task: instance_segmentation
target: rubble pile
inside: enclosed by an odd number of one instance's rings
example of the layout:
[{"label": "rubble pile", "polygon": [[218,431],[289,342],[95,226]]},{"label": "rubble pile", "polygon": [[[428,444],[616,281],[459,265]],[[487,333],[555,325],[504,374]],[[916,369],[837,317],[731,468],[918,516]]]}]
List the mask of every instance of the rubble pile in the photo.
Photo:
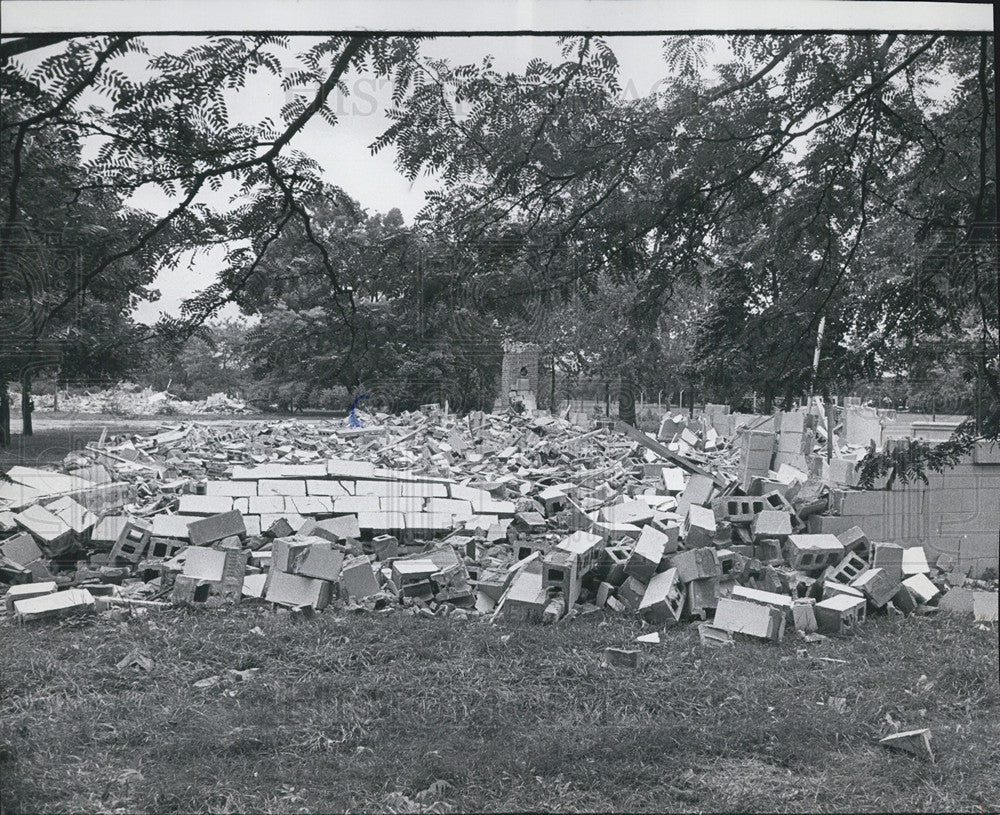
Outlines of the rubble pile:
[{"label": "rubble pile", "polygon": [[[204,399],[190,401],[179,399],[166,391],[155,391],[148,387],[142,388],[135,384],[123,383],[111,388],[95,392],[86,392],[82,394],[61,393],[58,400],[59,411],[75,413],[100,413],[124,416],[165,415],[178,414],[242,414],[254,412],[244,401],[221,392],[210,395]],[[53,410],[55,401],[52,394],[33,395],[35,410],[44,411]],[[13,403],[18,403],[21,395],[13,394]]]},{"label": "rubble pile", "polygon": [[140,611],[190,604],[213,606],[257,601],[310,615],[329,606],[547,623],[596,612],[634,615],[656,630],[691,621],[707,646],[730,644],[739,636],[777,641],[793,630],[807,639],[849,635],[871,614],[926,614],[947,607],[996,620],[996,584],[966,580],[946,554],[930,565],[925,549],[870,540],[858,526],[837,535],[810,533],[807,518],[828,508],[831,463],[813,453],[826,443],[822,418],[804,411],[739,419],[710,404],[703,417],[664,416],[657,440],[632,427],[605,419],[584,430],[559,417],[472,413],[458,419],[432,406],[404,415],[364,415],[361,428],[330,421],[271,421],[232,426],[191,422],[163,426],[156,434],[102,439],[66,456],[63,472],[13,466],[0,483],[0,578],[6,585],[7,616],[22,622],[124,606]]}]

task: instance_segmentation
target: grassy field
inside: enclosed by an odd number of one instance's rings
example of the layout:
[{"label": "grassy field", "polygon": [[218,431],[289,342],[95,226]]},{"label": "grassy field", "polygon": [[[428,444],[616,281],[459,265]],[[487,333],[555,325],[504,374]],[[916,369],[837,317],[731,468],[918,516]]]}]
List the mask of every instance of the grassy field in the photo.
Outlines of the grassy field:
[{"label": "grassy field", "polygon": [[25,437],[20,434],[21,422],[20,415],[16,413],[12,418],[12,443],[9,449],[0,449],[0,469],[14,465],[45,466],[59,466],[68,453],[99,439],[103,429],[107,428],[108,435],[127,433],[152,434],[162,425],[174,425],[185,422],[219,423],[238,425],[261,421],[296,418],[308,421],[315,419],[308,415],[251,414],[238,416],[206,414],[127,417],[108,414],[79,414],[46,411],[33,414],[33,435]]},{"label": "grassy field", "polygon": [[[997,631],[965,618],[871,619],[855,638],[808,645],[793,637],[778,645],[745,641],[722,651],[702,648],[692,625],[670,630],[658,646],[645,645],[639,669],[602,666],[601,651],[606,646],[630,646],[639,623],[598,614],[548,627],[501,627],[478,621],[415,618],[400,611],[356,616],[330,610],[309,621],[247,605],[231,611],[166,611],[125,619],[2,628],[2,804],[6,813],[30,812],[643,811],[998,811],[1000,805],[1000,734]],[[876,740],[892,731],[890,719],[904,729],[931,727],[936,764],[884,749]],[[150,670],[115,665],[134,650],[154,660]],[[830,696],[847,699],[842,713],[826,703]],[[195,682],[223,677],[203,688]]]}]

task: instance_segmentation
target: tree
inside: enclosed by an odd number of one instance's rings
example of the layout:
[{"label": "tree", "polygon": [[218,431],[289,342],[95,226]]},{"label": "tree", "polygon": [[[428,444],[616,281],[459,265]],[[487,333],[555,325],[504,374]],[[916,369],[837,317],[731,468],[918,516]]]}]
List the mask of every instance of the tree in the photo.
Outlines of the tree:
[{"label": "tree", "polygon": [[[722,82],[709,86],[697,68],[707,49],[699,38],[668,39],[664,54],[674,70],[672,85],[656,98],[629,103],[618,99],[615,58],[598,38],[565,39],[564,62],[553,66],[535,60],[522,75],[499,76],[486,59],[481,65],[425,64],[428,78],[392,113],[395,123],[372,149],[396,144],[400,169],[411,177],[426,168],[439,171],[447,190],[431,199],[423,218],[461,242],[470,243],[505,229],[521,232],[521,251],[535,250],[547,261],[571,248],[590,261],[575,267],[582,278],[594,281],[599,270],[643,282],[643,295],[623,325],[624,393],[640,354],[633,338],[645,336],[678,284],[705,282],[718,295],[698,330],[695,362],[705,388],[732,390],[760,381],[771,396],[785,396],[877,374],[906,335],[910,316],[941,339],[956,310],[901,307],[894,316],[871,306],[873,291],[904,298],[903,279],[887,274],[895,260],[885,235],[934,226],[941,190],[952,236],[965,235],[967,258],[979,233],[971,225],[995,220],[991,38],[893,35],[732,36],[725,41],[733,56],[716,67]],[[969,264],[967,278],[949,277],[979,312],[977,376],[997,404],[994,290],[982,262]],[[925,92],[943,75],[955,78],[958,91],[935,108]],[[826,326],[817,380],[812,379],[811,358],[820,319]],[[450,98],[469,103],[471,113],[461,121],[453,114]],[[971,120],[978,126],[977,140],[961,139]],[[901,183],[912,200],[898,201]]]},{"label": "tree", "polygon": [[[85,142],[97,153],[81,163],[82,175],[62,177],[59,187],[66,201],[59,218],[66,224],[87,223],[79,209],[95,196],[119,196],[120,217],[132,227],[107,235],[98,252],[84,259],[72,282],[48,293],[37,306],[25,359],[5,361],[3,377],[6,383],[19,363],[39,364],[40,343],[51,340],[55,321],[72,312],[75,302],[128,261],[147,271],[174,265],[182,256],[222,244],[228,248],[218,282],[187,303],[182,320],[164,321],[156,331],[190,333],[242,287],[276,240],[293,222],[302,228],[343,310],[353,308],[350,291],[342,286],[333,263],[312,232],[311,217],[302,200],[323,188],[317,162],[288,145],[315,115],[336,123],[330,95],[347,90],[343,80],[350,70],[368,70],[377,77],[391,76],[399,94],[409,81],[411,61],[418,45],[415,38],[356,36],[325,37],[298,53],[292,71],[280,59],[290,46],[286,37],[213,37],[200,40],[180,54],[154,54],[143,40],[132,36],[22,40],[3,44],[2,121],[3,219],[0,231],[4,259],[0,277],[8,287],[14,275],[9,258],[18,233],[34,227],[36,197],[29,194],[31,154],[38,142],[69,145],[75,151]],[[305,98],[298,94],[271,116],[252,123],[239,122],[230,114],[230,101],[257,72],[280,78],[283,88],[313,87]],[[169,202],[167,211],[158,215],[132,212],[120,202],[145,188],[157,188]],[[25,61],[34,49],[52,49],[31,69]],[[55,171],[58,163],[43,153],[41,165]],[[222,205],[212,193],[229,193]]]}]

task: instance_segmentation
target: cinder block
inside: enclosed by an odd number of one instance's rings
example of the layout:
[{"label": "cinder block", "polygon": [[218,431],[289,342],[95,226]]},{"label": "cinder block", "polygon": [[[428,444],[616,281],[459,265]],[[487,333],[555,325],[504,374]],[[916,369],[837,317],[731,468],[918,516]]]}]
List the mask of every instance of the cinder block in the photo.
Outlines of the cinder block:
[{"label": "cinder block", "polygon": [[634,576],[629,576],[621,586],[617,590],[616,595],[619,600],[623,602],[628,610],[633,611],[638,610],[646,591],[647,585]]},{"label": "cinder block", "polygon": [[671,556],[669,560],[670,565],[677,570],[679,580],[685,583],[695,580],[721,576],[722,572],[715,549],[703,547],[679,552]]},{"label": "cinder block", "polygon": [[260,496],[275,495],[282,496],[306,496],[306,482],[302,480],[279,479],[275,480],[266,479],[262,479],[257,482],[257,494]]},{"label": "cinder block", "polygon": [[866,602],[864,597],[852,597],[846,594],[839,594],[816,603],[815,614],[817,622],[819,633],[841,635],[852,634],[860,623],[865,620],[865,606]]},{"label": "cinder block", "polygon": [[340,581],[340,595],[349,600],[360,600],[377,593],[379,588],[371,567],[371,563],[366,556],[356,556],[346,559],[343,563]]},{"label": "cinder block", "polygon": [[687,510],[684,524],[685,542],[686,546],[690,548],[714,546],[714,541],[717,528],[714,516],[711,510],[693,503]]},{"label": "cinder block", "polygon": [[735,599],[766,605],[777,609],[783,613],[790,622],[792,618],[793,599],[787,595],[736,585],[732,587],[731,596]]},{"label": "cinder block", "polygon": [[863,592],[874,607],[879,608],[883,607],[898,592],[899,583],[892,583],[884,570],[880,568],[875,568],[866,571],[851,581],[851,585]]},{"label": "cinder block", "polygon": [[636,577],[644,583],[648,583],[656,572],[664,555],[668,540],[666,535],[648,526],[643,528],[642,532],[625,566],[625,573]]},{"label": "cinder block", "polygon": [[204,516],[210,516],[230,512],[233,508],[233,497],[217,495],[182,495],[179,499],[178,512],[185,514]]},{"label": "cinder block", "polygon": [[916,574],[930,574],[930,569],[923,546],[918,545],[910,547],[904,549],[901,566],[902,575],[905,577]]},{"label": "cinder block", "polygon": [[791,517],[787,511],[781,510],[765,509],[758,513],[751,523],[751,532],[755,542],[765,539],[783,539],[792,534]]},{"label": "cinder block", "polygon": [[818,628],[814,610],[816,602],[814,598],[798,598],[793,601],[792,612],[792,618],[793,624],[797,631],[804,633],[811,633],[816,632]]},{"label": "cinder block", "polygon": [[28,532],[22,532],[12,537],[0,542],[0,554],[17,564],[24,566],[42,557],[43,553],[35,541],[34,537]]},{"label": "cinder block", "polygon": [[829,567],[824,574],[824,579],[846,584],[850,583],[869,568],[868,563],[854,551],[848,551],[847,555],[840,563],[835,566]]},{"label": "cinder block", "polygon": [[241,497],[257,496],[257,485],[256,481],[216,481],[210,480],[206,482],[206,496],[225,496],[234,498]]},{"label": "cinder block", "polygon": [[919,603],[926,603],[935,597],[939,592],[938,588],[923,574],[915,574],[902,581],[902,585],[911,591]]},{"label": "cinder block", "polygon": [[30,583],[16,585],[12,585],[7,591],[4,597],[7,613],[11,616],[14,612],[14,603],[17,601],[49,594],[55,593],[57,589],[55,581],[44,581],[46,582]]},{"label": "cinder block", "polygon": [[683,515],[693,506],[704,508],[709,504],[714,487],[714,481],[709,477],[693,473],[688,479],[684,491],[678,500],[677,514]]},{"label": "cinder block", "polygon": [[654,575],[649,581],[638,607],[639,615],[652,625],[661,625],[671,620],[679,620],[683,608],[684,596],[680,586],[676,569],[671,568],[664,572]]},{"label": "cinder block", "polygon": [[716,609],[718,600],[718,586],[719,580],[716,576],[694,580],[686,583],[687,597],[687,607],[690,614],[704,618],[707,611]]},{"label": "cinder block", "polygon": [[890,580],[898,584],[902,579],[903,548],[897,544],[886,542],[875,542],[872,558],[872,567],[877,568],[883,568]]},{"label": "cinder block", "polygon": [[597,566],[605,547],[603,539],[598,535],[582,531],[576,531],[558,543],[556,549],[570,554],[576,562],[576,571],[581,578]]},{"label": "cinder block", "polygon": [[[542,574],[540,569],[537,571],[524,567],[516,574],[507,590],[501,599],[500,611],[504,617],[514,620],[540,622],[549,601],[548,595],[542,584]],[[608,598],[609,604],[615,598]]]},{"label": "cinder block", "polygon": [[357,515],[345,515],[319,521],[314,524],[311,534],[321,537],[333,542],[345,541],[351,539],[358,539],[361,535],[359,523]]},{"label": "cinder block", "polygon": [[869,539],[860,527],[854,526],[841,532],[837,533],[837,537],[844,546],[846,551],[856,553],[861,557],[866,559],[869,557],[871,544]]},{"label": "cinder block", "polygon": [[785,616],[781,611],[766,605],[728,598],[724,598],[718,601],[718,605],[712,625],[717,628],[734,633],[741,633],[764,639],[780,641],[783,635],[785,623]]},{"label": "cinder block", "polygon": [[75,588],[14,601],[14,619],[21,623],[49,619],[57,619],[78,614],[94,613],[95,603],[93,596],[85,589]]},{"label": "cinder block", "polygon": [[189,523],[188,528],[189,537],[192,545],[197,546],[209,544],[233,536],[246,537],[246,529],[242,515],[237,511],[233,510]]},{"label": "cinder block", "polygon": [[121,560],[132,563],[137,563],[145,557],[152,533],[152,528],[137,522],[127,521],[124,526],[110,554],[110,562],[113,564]]},{"label": "cinder block", "polygon": [[330,601],[332,588],[330,583],[326,581],[280,571],[273,568],[269,575],[265,598],[268,602],[291,607],[309,606],[317,610],[324,608]]},{"label": "cinder block", "polygon": [[834,535],[822,534],[797,534],[789,536],[784,545],[784,551],[787,562],[794,569],[806,571],[820,571],[830,565],[835,565],[840,562],[844,554],[843,544]]}]

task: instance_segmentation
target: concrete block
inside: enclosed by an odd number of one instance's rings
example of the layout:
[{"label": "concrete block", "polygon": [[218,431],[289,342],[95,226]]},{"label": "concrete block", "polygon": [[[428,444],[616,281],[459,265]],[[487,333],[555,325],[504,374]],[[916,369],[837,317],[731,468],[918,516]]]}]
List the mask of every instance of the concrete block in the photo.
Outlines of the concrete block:
[{"label": "concrete block", "polygon": [[153,532],[153,528],[134,521],[127,521],[124,525],[118,539],[112,549],[109,560],[113,564],[121,560],[136,564],[143,559],[146,555]]},{"label": "concrete block", "polygon": [[216,583],[221,582],[225,565],[226,552],[202,547],[189,547],[185,552],[185,559],[182,574],[195,580]]},{"label": "concrete block", "polygon": [[844,549],[843,545],[836,536],[827,534],[794,534],[789,536],[784,545],[784,551],[787,562],[794,569],[805,571],[820,571],[830,565],[837,565],[844,556]]},{"label": "concrete block", "polygon": [[85,589],[76,588],[14,601],[14,620],[21,623],[40,620],[57,619],[78,614],[94,613],[95,603],[93,596]]},{"label": "concrete block", "polygon": [[625,566],[625,573],[636,577],[644,583],[648,583],[658,569],[668,543],[668,539],[666,535],[648,526],[643,528],[642,532]]},{"label": "concrete block", "polygon": [[323,480],[306,480],[306,489],[307,495],[314,496],[325,496],[334,498],[355,495],[355,482],[351,481]]},{"label": "concrete block", "polygon": [[528,622],[540,622],[549,601],[548,595],[542,584],[542,574],[540,569],[536,571],[524,568],[517,573],[498,605],[500,613],[506,618]]},{"label": "concrete block", "polygon": [[14,603],[17,601],[49,594],[55,593],[57,589],[55,581],[43,581],[45,582],[29,583],[11,586],[7,591],[4,597],[7,614],[11,616],[14,612]]},{"label": "concrete block", "polygon": [[824,579],[846,584],[850,583],[869,568],[868,563],[854,551],[849,551],[844,559],[839,562],[836,566],[829,567],[824,574]]},{"label": "concrete block", "polygon": [[688,479],[684,491],[678,500],[677,514],[683,516],[692,505],[703,508],[709,504],[714,488],[714,481],[709,477],[697,474],[691,474]]},{"label": "concrete block", "polygon": [[673,568],[653,576],[647,585],[638,607],[639,615],[647,622],[653,625],[661,625],[671,620],[675,621],[679,619],[683,608],[684,596],[679,583],[677,570]]},{"label": "concrete block", "polygon": [[740,633],[768,640],[780,641],[783,635],[785,623],[785,616],[781,611],[766,605],[728,598],[724,598],[718,601],[718,605],[712,625],[717,628],[734,633]]},{"label": "concrete block", "polygon": [[151,534],[156,537],[176,539],[185,541],[189,539],[188,523],[197,519],[193,516],[177,515],[154,515],[152,519],[152,527]]},{"label": "concrete block", "polygon": [[306,496],[306,482],[303,480],[295,480],[279,479],[275,480],[267,479],[262,479],[257,482],[257,494],[260,496],[275,495],[280,496]]},{"label": "concrete block", "polygon": [[829,598],[816,603],[815,614],[819,632],[825,634],[843,635],[852,634],[860,623],[864,621],[866,601],[864,597],[852,597],[847,594],[838,594]]},{"label": "concrete block", "polygon": [[720,499],[724,501],[726,518],[732,523],[741,523],[748,524],[754,521],[755,517],[765,510],[763,499],[758,497],[744,496],[731,496]]},{"label": "concrete block", "polygon": [[340,581],[340,595],[348,600],[361,600],[377,593],[379,589],[369,559],[364,556],[356,556],[347,559],[343,562]]},{"label": "concrete block", "polygon": [[684,471],[677,467],[664,467],[662,470],[662,479],[665,491],[670,495],[676,495],[683,492],[685,487],[684,480]]},{"label": "concrete block", "polygon": [[196,546],[209,544],[231,536],[246,537],[246,529],[242,515],[237,511],[233,510],[189,523],[188,528],[189,538],[192,544]]},{"label": "concrete block", "polygon": [[54,514],[65,522],[77,536],[86,536],[98,522],[98,518],[86,508],[67,495],[45,505],[45,509]]},{"label": "concrete block", "polygon": [[917,601],[910,590],[905,585],[900,584],[896,593],[893,597],[891,601],[895,607],[901,611],[905,616],[909,616],[917,608]]},{"label": "concrete block", "polygon": [[604,507],[601,511],[601,520],[613,527],[623,524],[643,524],[651,522],[656,514],[645,501],[633,500]]},{"label": "concrete block", "polygon": [[875,542],[872,557],[872,566],[876,568],[884,568],[890,580],[897,584],[902,578],[903,547],[895,543],[883,542]]},{"label": "concrete block", "polygon": [[793,601],[792,612],[792,621],[796,630],[802,633],[812,633],[817,631],[818,627],[815,615],[815,605],[816,601],[812,598],[798,598]]},{"label": "concrete block", "polygon": [[694,580],[686,583],[687,607],[690,614],[704,618],[707,611],[717,608],[719,577],[709,577]]},{"label": "concrete block", "polygon": [[248,508],[249,514],[260,515],[280,515],[285,513],[288,508],[285,497],[273,495],[248,497]]},{"label": "concrete block", "polygon": [[578,572],[578,562],[573,553],[561,550],[552,550],[543,556],[542,561],[543,589],[557,589],[564,601],[566,612],[577,602],[581,588],[581,577]]},{"label": "concrete block", "polygon": [[732,587],[731,596],[734,599],[766,605],[777,609],[783,613],[790,622],[792,618],[793,600],[790,596],[773,592],[765,591],[738,585]]},{"label": "concrete block", "polygon": [[646,591],[647,585],[634,576],[629,576],[622,585],[618,587],[616,595],[619,600],[623,602],[629,611],[637,611],[641,603]]},{"label": "concrete block", "polygon": [[676,568],[679,580],[685,583],[695,580],[721,576],[722,572],[715,549],[702,547],[697,549],[692,549],[676,553],[669,558],[670,567]]},{"label": "concrete block", "polygon": [[973,591],[973,612],[974,620],[978,622],[998,622],[998,591]]},{"label": "concrete block", "polygon": [[927,561],[925,550],[921,545],[904,548],[901,566],[902,576],[907,577],[916,574],[930,574],[930,567]]},{"label": "concrete block", "polygon": [[311,534],[321,537],[333,542],[337,542],[360,538],[361,532],[357,515],[344,515],[319,521],[313,526]]},{"label": "concrete block", "polygon": [[863,558],[868,558],[871,544],[869,539],[859,526],[853,526],[836,534],[838,539],[844,546],[845,550],[856,553]]},{"label": "concrete block", "polygon": [[612,647],[608,647],[603,650],[604,663],[609,666],[622,667],[637,668],[639,664],[641,655],[639,649],[625,649]]},{"label": "concrete block", "polygon": [[232,497],[216,495],[180,495],[178,511],[183,514],[205,516],[210,516],[230,512],[233,508],[233,501]]},{"label": "concrete block", "polygon": [[22,511],[14,514],[15,521],[47,546],[50,552],[55,554],[55,550],[61,548],[72,535],[72,528],[63,520],[55,514],[36,504],[28,507]]},{"label": "concrete block", "polygon": [[735,645],[732,633],[727,630],[720,628],[706,622],[698,624],[700,644],[707,647],[722,647]]},{"label": "concrete block", "polygon": [[208,480],[205,485],[207,496],[225,496],[233,498],[242,497],[249,497],[257,495],[257,485],[256,481],[218,481]]},{"label": "concrete block", "polygon": [[755,541],[766,539],[782,539],[792,534],[791,517],[787,511],[782,510],[764,509],[753,518],[751,525],[751,532]]},{"label": "concrete block", "polygon": [[582,531],[575,531],[557,544],[556,549],[571,554],[576,562],[576,570],[579,576],[583,577],[598,565],[605,548],[604,540],[601,536]]},{"label": "concrete block", "polygon": [[717,529],[714,516],[711,510],[696,504],[688,506],[683,528],[685,543],[689,548],[714,546],[715,536]]},{"label": "concrete block", "polygon": [[384,561],[397,556],[399,549],[399,541],[395,536],[389,535],[379,535],[372,538],[372,551],[378,560]]},{"label": "concrete block", "polygon": [[938,588],[923,574],[914,574],[901,582],[914,596],[919,603],[927,603],[939,594]]},{"label": "concrete block", "polygon": [[264,600],[280,605],[292,607],[308,606],[318,610],[323,609],[330,602],[332,590],[331,584],[326,581],[271,569]]},{"label": "concrete block", "polygon": [[897,592],[900,584],[892,582],[884,570],[880,568],[874,568],[864,572],[851,581],[852,586],[862,591],[874,607],[879,608],[884,607]]},{"label": "concrete block", "polygon": [[0,542],[0,554],[17,564],[24,566],[42,557],[43,553],[35,541],[34,537],[29,532],[22,532],[12,537]]}]

